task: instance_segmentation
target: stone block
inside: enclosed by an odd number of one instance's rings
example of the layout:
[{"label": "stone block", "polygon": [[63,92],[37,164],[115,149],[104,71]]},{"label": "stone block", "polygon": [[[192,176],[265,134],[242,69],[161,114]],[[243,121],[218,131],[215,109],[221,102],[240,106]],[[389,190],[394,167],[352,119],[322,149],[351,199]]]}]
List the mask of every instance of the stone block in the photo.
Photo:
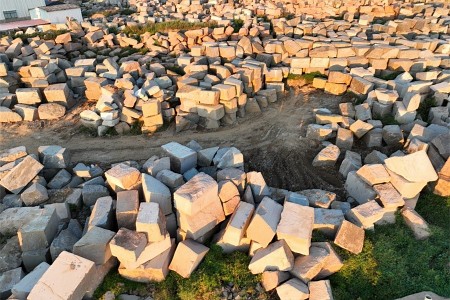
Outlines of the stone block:
[{"label": "stone block", "polygon": [[328,255],[321,270],[320,271],[314,278],[314,280],[318,280],[326,278],[333,274],[337,272],[342,268],[344,264],[341,258],[340,257],[333,248],[331,244],[328,242],[314,242],[311,246],[317,247],[321,247],[327,250],[329,254]]},{"label": "stone block", "polygon": [[357,120],[357,121],[350,125],[350,130],[354,133],[357,138],[361,138],[368,132],[373,129],[373,125],[370,124],[360,120]]},{"label": "stone block", "polygon": [[11,169],[0,181],[0,185],[4,187],[13,193],[16,194],[20,193],[23,189],[44,167],[44,166],[31,156],[26,156],[23,160]]},{"label": "stone block", "polygon": [[294,262],[294,265],[290,273],[301,280],[305,283],[307,283],[313,279],[317,275],[318,275],[325,263],[329,254],[329,253],[325,248],[317,247],[312,246],[309,251],[309,255],[301,255],[297,257]]},{"label": "stone block", "polygon": [[267,196],[270,196],[270,191],[263,177],[262,173],[258,172],[248,172],[247,175],[247,183],[250,187],[254,198],[257,203],[261,202],[262,199]]},{"label": "stone block", "polygon": [[407,226],[412,230],[414,235],[417,240],[423,240],[428,238],[431,234],[431,232],[426,221],[414,210],[410,208],[406,207],[404,207],[401,211],[402,216]]},{"label": "stone block", "polygon": [[135,168],[131,167],[123,163],[121,163],[116,165],[112,168],[105,172],[105,176],[109,183],[111,183],[121,188],[126,190],[131,188],[135,186],[137,182],[140,178],[140,171]]},{"label": "stone block", "polygon": [[171,164],[171,169],[176,172],[182,174],[188,170],[192,168],[196,167],[197,161],[197,153],[191,149],[180,144],[175,142],[171,142],[162,146],[162,149],[167,153],[170,158]]},{"label": "stone block", "polygon": [[313,281],[309,282],[308,287],[309,285],[309,300],[332,300],[334,299],[332,294],[331,285],[329,280],[322,280],[320,281]]},{"label": "stone block", "polygon": [[371,200],[354,208],[350,210],[347,214],[348,219],[352,221],[357,225],[362,227],[365,229],[373,229],[374,224],[383,218],[384,212],[383,208],[374,200]]},{"label": "stone block", "polygon": [[136,221],[136,231],[146,233],[148,242],[155,242],[160,241],[164,239],[167,232],[166,225],[166,220],[164,215],[161,209],[159,204],[155,202],[151,202],[147,203],[141,203],[139,209]]},{"label": "stone block", "polygon": [[279,296],[280,300],[289,300],[293,299],[300,300],[308,299],[309,297],[309,290],[307,285],[305,284],[300,280],[296,278],[293,278],[276,288],[277,294]]},{"label": "stone block", "polygon": [[313,168],[314,167],[333,167],[335,164],[340,154],[340,149],[336,145],[330,144],[323,149],[317,154],[312,163]]},{"label": "stone block", "polygon": [[[81,299],[86,292],[90,282],[94,279],[94,269],[95,263],[77,255],[64,251],[58,257],[55,261],[42,276],[38,281],[29,294],[28,299],[32,300],[47,299],[66,299],[70,300]],[[64,277],[60,275],[64,273]]]},{"label": "stone block", "polygon": [[41,249],[48,248],[56,235],[58,228],[59,220],[55,208],[50,210],[44,210],[41,215],[32,220],[20,228],[18,232],[18,236],[20,245],[23,252]]},{"label": "stone block", "polygon": [[31,272],[25,276],[17,283],[13,286],[11,290],[13,297],[19,300],[26,300],[28,296],[32,289],[47,270],[50,266],[45,261],[39,265]]},{"label": "stone block", "polygon": [[226,227],[222,238],[223,242],[228,243],[234,245],[238,245],[244,237],[254,211],[254,205],[244,202],[240,202],[231,217]]},{"label": "stone block", "polygon": [[112,197],[108,196],[102,197],[97,199],[91,213],[89,220],[88,227],[88,231],[94,227],[98,227],[111,230],[113,228],[114,212],[113,206],[114,206]]},{"label": "stone block", "polygon": [[283,211],[283,206],[282,206],[273,200],[268,197],[265,197],[258,206],[247,229],[246,236],[252,240],[257,242],[264,247],[268,246],[274,237],[277,230],[277,226],[280,220],[282,209]]},{"label": "stone block", "polygon": [[347,178],[345,184],[345,188],[348,195],[355,199],[358,203],[362,204],[367,202],[376,198],[376,194],[371,187],[367,184],[357,175],[355,171],[348,172]]},{"label": "stone block", "polygon": [[290,202],[285,202],[283,210],[281,214],[281,218],[276,230],[277,238],[285,240],[289,247],[293,252],[308,255],[311,242],[312,232],[314,224],[314,208],[309,207]]},{"label": "stone block", "polygon": [[364,182],[371,186],[378,184],[385,183],[390,181],[390,177],[384,166],[381,164],[368,164],[363,166],[355,173],[364,181]]},{"label": "stone block", "polygon": [[109,192],[107,188],[106,187],[102,185],[93,184],[91,185],[83,185],[82,192],[83,202],[86,206],[90,206],[94,205],[98,198],[109,196]]},{"label": "stone block", "polygon": [[164,215],[172,213],[172,195],[168,187],[162,183],[158,180],[151,176],[146,174],[142,174],[142,187],[145,201],[152,203],[158,203]]},{"label": "stone block", "polygon": [[129,191],[122,191],[117,193],[116,212],[116,216],[117,224],[118,228],[126,228],[130,230],[135,230],[135,225],[137,216],[139,209],[139,192],[136,190],[131,190]]},{"label": "stone block", "polygon": [[179,188],[174,194],[174,204],[178,211],[191,216],[195,215],[205,208],[213,201],[217,198],[218,194],[218,185],[216,181],[210,176],[204,173],[199,173],[186,183]]},{"label": "stone block", "polygon": [[147,244],[147,239],[145,233],[136,232],[125,228],[121,228],[115,235],[110,242],[110,247],[112,255],[118,258],[121,263],[131,262],[135,262],[141,254],[145,248]]},{"label": "stone block", "polygon": [[355,254],[359,254],[363,249],[365,234],[364,229],[349,222],[344,220],[337,233],[335,238],[334,243],[340,247]]},{"label": "stone block", "polygon": [[170,159],[169,157],[165,157],[159,158],[157,156],[153,156],[146,161],[142,167],[143,171],[154,177],[162,170],[170,170]]},{"label": "stone block", "polygon": [[17,284],[19,283],[24,276],[24,274],[22,270],[22,268],[18,268],[10,270],[9,270],[5,272],[0,275],[0,296],[2,299],[6,299],[10,297],[11,293],[11,289]]},{"label": "stone block", "polygon": [[191,240],[186,240],[179,243],[176,249],[172,260],[169,266],[169,269],[177,273],[181,276],[185,278],[189,278],[192,273],[198,266],[202,260],[209,250],[209,248],[201,244]]},{"label": "stone block", "polygon": [[274,289],[284,282],[290,278],[290,276],[288,272],[278,271],[266,271],[262,273],[261,282],[261,284],[266,292]]},{"label": "stone block", "polygon": [[283,240],[279,240],[271,244],[267,247],[257,250],[249,264],[249,269],[252,274],[259,274],[265,271],[288,271],[292,269],[294,264],[294,257],[287,243]]},{"label": "stone block", "polygon": [[24,190],[20,196],[21,199],[26,206],[33,206],[41,204],[48,200],[49,198],[47,190],[45,187],[38,183],[32,183],[29,187]]},{"label": "stone block", "polygon": [[[73,247],[73,252],[74,254],[85,258],[93,262],[98,265],[101,265],[107,262],[112,256],[110,247],[110,243],[111,239],[115,236],[115,232],[105,229],[98,227],[93,227],[87,231],[87,232]],[[55,263],[64,252],[62,252],[54,263]]]},{"label": "stone block", "polygon": [[318,230],[328,236],[334,237],[337,230],[344,219],[344,214],[342,210],[338,209],[332,209],[314,208],[314,226],[313,228]]}]

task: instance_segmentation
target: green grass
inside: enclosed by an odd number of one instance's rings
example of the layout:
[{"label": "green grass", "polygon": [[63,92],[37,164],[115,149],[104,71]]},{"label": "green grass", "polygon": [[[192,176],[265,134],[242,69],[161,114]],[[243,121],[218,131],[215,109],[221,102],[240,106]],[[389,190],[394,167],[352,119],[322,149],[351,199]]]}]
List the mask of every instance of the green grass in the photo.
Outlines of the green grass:
[{"label": "green grass", "polygon": [[399,122],[395,120],[395,116],[390,114],[387,115],[382,117],[378,115],[374,115],[374,119],[376,120],[380,120],[381,121],[383,125],[400,125],[400,123]]},{"label": "green grass", "polygon": [[234,33],[238,33],[241,28],[243,27],[244,23],[244,21],[240,19],[234,19],[232,23],[232,27],[234,28]]},{"label": "green grass", "polygon": [[436,107],[437,105],[435,99],[431,98],[426,98],[420,105],[418,109],[417,110],[418,116],[419,114],[423,121],[428,121],[428,118],[430,110],[432,107]]},{"label": "green grass", "polygon": [[213,28],[217,27],[217,22],[196,22],[194,23],[186,21],[180,20],[173,21],[169,21],[160,23],[149,23],[144,25],[132,26],[126,27],[122,32],[128,35],[140,35],[149,32],[150,34],[154,34],[158,32],[165,32],[173,30],[190,30],[204,28],[206,27]]},{"label": "green grass", "polygon": [[[415,210],[430,224],[432,235],[428,240],[417,241],[410,230],[404,223],[401,216],[397,216],[396,224],[377,226],[374,232],[366,231],[366,239],[362,253],[354,255],[336,246],[334,248],[344,260],[344,266],[340,271],[330,277],[333,294],[336,300],[343,299],[392,299],[423,291],[432,291],[444,297],[450,297],[449,239],[450,235],[450,197],[441,197],[431,194],[422,194]],[[247,270],[250,259],[246,253],[237,252],[230,254],[224,254],[219,246],[213,245],[198,269],[187,280],[171,271],[165,281],[158,283],[142,284],[123,279],[115,270],[108,274],[103,283],[94,294],[94,299],[100,299],[103,294],[111,289],[117,296],[123,293],[134,293],[140,295],[149,295],[158,300],[185,300],[198,299],[203,300],[220,299],[221,287],[231,282],[243,291],[242,298],[255,299],[275,299],[266,293],[259,294],[254,288],[260,280],[260,276],[254,276]],[[326,237],[319,232],[313,231],[313,241],[325,241]]]},{"label": "green grass", "polygon": [[335,299],[392,299],[423,291],[432,291],[444,297],[450,297],[450,272],[449,265],[450,209],[450,197],[445,198],[426,193],[420,199],[416,208],[417,212],[430,224],[432,235],[429,239],[422,241],[416,241],[410,229],[404,223],[399,215],[395,225],[376,226],[375,232],[366,231],[366,238],[363,250],[359,255],[352,255],[344,250],[335,247],[345,262],[343,268],[337,273],[330,277],[333,292]]},{"label": "green grass", "polygon": [[123,293],[128,293],[132,292],[140,294],[151,292],[154,299],[187,300],[199,299],[206,300],[220,299],[221,293],[221,288],[224,284],[233,283],[240,290],[242,290],[242,296],[246,296],[252,299],[266,299],[265,293],[257,297],[256,285],[260,280],[260,276],[253,276],[248,269],[250,258],[245,253],[237,252],[230,254],[224,254],[219,246],[213,244],[208,253],[196,271],[186,280],[174,272],[170,272],[166,280],[160,283],[152,283],[148,284],[138,283],[122,278],[115,269],[109,273],[100,287],[94,292],[94,299],[100,299],[107,291],[111,291],[117,296]]}]

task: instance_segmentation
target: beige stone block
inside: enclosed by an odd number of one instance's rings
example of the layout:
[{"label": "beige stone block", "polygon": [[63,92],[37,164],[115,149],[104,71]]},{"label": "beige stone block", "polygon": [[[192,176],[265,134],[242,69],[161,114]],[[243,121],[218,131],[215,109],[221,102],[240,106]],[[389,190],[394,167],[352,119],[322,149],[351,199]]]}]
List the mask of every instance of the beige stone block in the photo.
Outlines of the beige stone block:
[{"label": "beige stone block", "polygon": [[292,269],[294,264],[294,257],[289,247],[284,240],[279,240],[269,245],[268,247],[257,250],[252,258],[249,265],[249,269],[252,274],[259,274],[265,271],[288,271]]},{"label": "beige stone block", "polygon": [[267,247],[272,240],[275,235],[277,228],[278,223],[279,223],[283,206],[282,206],[273,200],[268,197],[265,197],[258,206],[250,223],[247,229],[246,236],[252,240],[257,242],[265,247]]},{"label": "beige stone block", "polygon": [[181,276],[185,278],[189,278],[192,273],[198,266],[202,260],[209,250],[209,248],[203,245],[192,240],[186,240],[179,243],[176,249],[172,260],[169,266],[169,269],[177,273]]}]

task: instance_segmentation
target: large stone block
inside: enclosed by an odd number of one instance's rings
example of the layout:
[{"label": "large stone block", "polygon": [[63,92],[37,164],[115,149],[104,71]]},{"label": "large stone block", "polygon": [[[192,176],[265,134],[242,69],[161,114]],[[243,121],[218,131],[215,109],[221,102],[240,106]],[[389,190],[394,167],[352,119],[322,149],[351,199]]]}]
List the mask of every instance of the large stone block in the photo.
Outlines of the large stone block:
[{"label": "large stone block", "polygon": [[13,193],[16,194],[20,193],[27,184],[45,167],[31,156],[27,156],[19,163],[8,172],[0,181],[0,185],[1,185]]},{"label": "large stone block", "polygon": [[228,243],[234,245],[239,245],[239,244],[244,236],[254,211],[254,205],[244,202],[240,202],[231,217],[224,232],[223,238],[223,242]]},{"label": "large stone block", "polygon": [[146,202],[157,203],[160,205],[162,212],[166,215],[172,213],[172,195],[168,187],[162,183],[158,180],[151,176],[146,174],[142,174],[142,186],[143,190],[144,198]]},{"label": "large stone block", "polygon": [[276,230],[278,240],[284,239],[293,252],[308,255],[311,242],[312,232],[314,224],[314,208],[309,207],[290,202],[285,202],[281,215],[281,219]]},{"label": "large stone block", "polygon": [[247,229],[246,236],[252,240],[257,242],[264,247],[268,246],[274,237],[277,230],[277,226],[280,220],[283,207],[279,204],[273,200],[268,197],[265,197],[258,206],[249,225]]},{"label": "large stone block", "polygon": [[192,168],[196,167],[197,161],[197,153],[191,149],[176,142],[172,142],[161,146],[162,148],[167,154],[170,158],[171,164],[171,169],[176,172],[182,174],[188,170]]},{"label": "large stone block", "polygon": [[269,245],[268,247],[257,250],[249,264],[249,269],[252,274],[259,274],[265,271],[288,271],[292,269],[294,264],[294,257],[287,243],[283,240],[279,240]]},{"label": "large stone block", "polygon": [[329,253],[325,248],[317,247],[312,246],[309,251],[309,255],[304,256],[302,255],[298,256],[295,260],[294,265],[290,273],[298,278],[304,282],[307,283],[313,279],[317,275],[318,275],[327,260]]},{"label": "large stone block", "polygon": [[45,168],[67,168],[70,163],[70,158],[71,158],[69,150],[60,146],[54,145],[48,146],[42,146],[38,147],[38,151],[39,159]]},{"label": "large stone block", "polygon": [[13,286],[11,290],[13,297],[19,300],[26,300],[33,287],[36,285],[39,280],[48,269],[50,266],[45,261],[39,265],[31,272],[24,277],[17,283]]},{"label": "large stone block", "polygon": [[116,217],[118,229],[123,227],[134,231],[137,216],[139,209],[139,192],[136,190],[131,190],[129,191],[122,191],[117,193],[116,212]]},{"label": "large stone block", "polygon": [[364,229],[349,222],[344,220],[337,233],[335,238],[334,243],[340,247],[349,251],[355,254],[359,254],[362,251],[364,243],[365,233]]},{"label": "large stone block", "polygon": [[139,209],[136,221],[136,231],[146,233],[148,242],[155,242],[160,241],[164,239],[167,232],[166,225],[166,220],[164,215],[161,209],[159,204],[154,202],[148,203],[141,203]]},{"label": "large stone block", "polygon": [[106,172],[105,171],[105,176],[109,183],[111,183],[121,188],[126,190],[131,188],[135,186],[137,181],[140,179],[140,173],[137,169],[127,165],[127,164],[122,163],[118,164]]},{"label": "large stone block", "polygon": [[[91,281],[94,280],[94,268],[95,264],[91,261],[71,253],[64,251],[59,255],[57,259],[43,275],[31,291],[28,297],[29,300],[52,299],[62,299],[73,300],[82,299],[87,290]],[[60,275],[64,273],[64,277]]]},{"label": "large stone block", "polygon": [[174,204],[178,211],[191,216],[195,215],[205,208],[213,201],[218,197],[218,185],[216,181],[210,176],[204,173],[199,173],[186,183],[179,188],[174,194]]},{"label": "large stone block", "polygon": [[307,285],[300,280],[296,278],[294,278],[276,288],[277,294],[280,298],[280,300],[293,300],[291,299],[301,300],[308,299],[309,297],[309,290]]},{"label": "large stone block", "polygon": [[92,229],[94,226],[106,229],[111,229],[114,227],[113,220],[114,213],[113,206],[113,201],[112,197],[108,196],[106,197],[102,197],[97,200],[92,210],[90,217],[89,216],[88,230]]},{"label": "large stone block", "polygon": [[191,240],[186,240],[179,243],[176,249],[172,260],[169,266],[169,269],[177,273],[181,276],[185,278],[189,278],[192,273],[198,266],[202,260],[209,250],[209,248],[201,244]]},{"label": "large stone block", "polygon": [[136,232],[125,228],[121,228],[113,238],[110,242],[110,247],[112,255],[118,258],[121,263],[131,262],[135,262],[141,254],[145,247],[147,243],[147,239],[145,233]]},{"label": "large stone block", "polygon": [[260,203],[262,199],[267,196],[270,196],[270,190],[263,177],[262,173],[258,172],[248,172],[247,175],[247,183],[250,187],[254,198],[256,202]]},{"label": "large stone block", "polygon": [[32,220],[28,223],[21,227],[18,232],[19,241],[21,248],[23,252],[48,248],[55,237],[58,229],[59,219],[54,208],[48,210],[44,210],[42,215]]},{"label": "large stone block", "polygon": [[[85,258],[99,265],[106,263],[111,257],[110,241],[115,236],[115,232],[105,229],[98,227],[92,227],[73,247],[73,253],[80,256]],[[58,258],[63,254],[61,253]]]}]

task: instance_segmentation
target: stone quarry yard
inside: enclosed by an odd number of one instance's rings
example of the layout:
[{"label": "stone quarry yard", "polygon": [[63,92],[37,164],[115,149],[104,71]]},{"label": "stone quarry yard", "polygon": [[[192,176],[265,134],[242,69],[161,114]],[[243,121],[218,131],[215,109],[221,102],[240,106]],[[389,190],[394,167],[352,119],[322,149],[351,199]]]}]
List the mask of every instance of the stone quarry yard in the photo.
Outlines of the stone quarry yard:
[{"label": "stone quarry yard", "polygon": [[[262,114],[240,119],[238,124],[212,131],[185,131],[177,134],[172,125],[152,135],[130,135],[94,137],[80,125],[78,112],[90,103],[85,103],[71,111],[64,119],[53,122],[36,121],[25,124],[2,125],[0,129],[0,143],[4,149],[23,145],[30,149],[34,149],[43,144],[63,145],[72,151],[72,161],[81,161],[108,166],[112,163],[128,160],[144,161],[151,155],[161,153],[160,146],[173,140],[183,144],[196,139],[203,147],[222,146],[235,146],[241,150],[246,160],[246,171],[259,170],[270,186],[294,191],[317,188],[334,192],[340,197],[344,197],[344,181],[335,168],[318,168],[311,165],[320,143],[305,137],[307,125],[314,122],[313,108],[328,108],[333,112],[338,111],[338,103],[352,101],[352,95],[337,96],[327,95],[308,86],[293,87],[276,103],[268,107]],[[330,278],[335,299],[392,299],[423,291],[432,291],[444,297],[450,297],[449,237],[450,233],[450,199],[424,193],[419,200],[415,210],[430,224],[433,235],[426,241],[417,241],[398,215],[395,225],[376,226],[374,233],[368,231],[362,253],[354,255],[340,248],[338,252],[344,261],[344,267]],[[189,279],[184,279],[173,272],[161,283],[142,284],[127,280],[120,276],[114,268],[94,294],[95,299],[107,299],[104,294],[111,291],[115,294],[134,294],[155,299],[218,299],[224,295],[244,293],[253,295],[253,299],[279,299],[275,291],[264,292],[260,284],[260,276],[251,274],[248,269],[249,257],[245,254],[238,252],[228,255],[223,254],[220,247],[206,244],[212,248],[197,270]],[[316,234],[312,241],[325,241],[324,236]],[[356,152],[369,151],[355,144]]]}]

